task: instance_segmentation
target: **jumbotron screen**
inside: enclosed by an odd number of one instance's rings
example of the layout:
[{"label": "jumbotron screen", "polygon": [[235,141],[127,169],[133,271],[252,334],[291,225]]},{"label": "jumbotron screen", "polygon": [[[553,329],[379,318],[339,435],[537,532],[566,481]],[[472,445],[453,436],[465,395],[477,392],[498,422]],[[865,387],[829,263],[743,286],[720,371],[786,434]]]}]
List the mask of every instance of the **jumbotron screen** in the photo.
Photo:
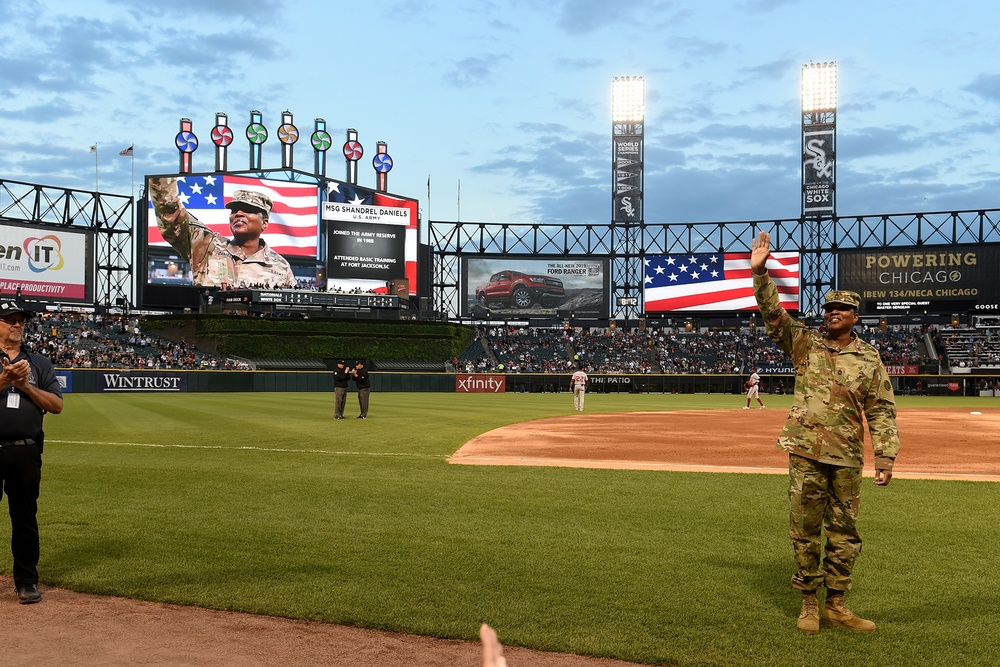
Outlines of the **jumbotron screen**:
[{"label": "jumbotron screen", "polygon": [[[160,286],[219,288],[315,289],[338,292],[387,292],[387,282],[407,279],[411,295],[417,292],[417,201],[334,181],[325,181],[325,188],[313,182],[279,181],[246,174],[208,173],[147,176],[146,283],[156,292]],[[235,269],[226,247],[232,242],[242,246],[247,257]],[[348,238],[354,243],[351,247],[343,245]]]},{"label": "jumbotron screen", "polygon": [[996,278],[997,268],[1000,264],[1000,245],[963,245],[954,246],[907,248],[879,248],[857,251],[842,251],[838,257],[838,288],[858,292],[862,297],[860,312],[868,314],[947,313],[957,311],[1000,311],[1000,290]]},{"label": "jumbotron screen", "polygon": [[[757,306],[753,291],[753,279],[750,266],[750,253],[722,253],[715,252],[646,256],[644,266],[644,304],[646,313],[679,312],[689,311],[714,312],[756,310]],[[765,266],[778,291],[780,303],[787,311],[799,310],[800,277],[799,252],[772,252]]]},{"label": "jumbotron screen", "polygon": [[404,279],[408,281],[410,294],[416,294],[418,201],[412,199],[375,191],[345,183],[330,183],[321,214],[326,236],[327,280],[344,291],[355,288],[371,291],[383,291],[386,282]]}]

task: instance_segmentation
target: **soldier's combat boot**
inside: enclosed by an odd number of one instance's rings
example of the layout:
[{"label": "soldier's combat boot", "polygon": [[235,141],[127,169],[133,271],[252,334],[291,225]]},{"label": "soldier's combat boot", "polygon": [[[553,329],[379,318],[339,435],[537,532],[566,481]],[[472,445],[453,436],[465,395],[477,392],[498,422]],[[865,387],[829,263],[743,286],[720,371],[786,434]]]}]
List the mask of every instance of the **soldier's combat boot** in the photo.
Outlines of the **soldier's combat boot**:
[{"label": "soldier's combat boot", "polygon": [[797,624],[799,631],[808,634],[818,634],[820,629],[820,619],[819,602],[815,592],[803,592],[802,599],[802,609]]},{"label": "soldier's combat boot", "polygon": [[875,632],[876,624],[869,620],[859,617],[846,607],[844,601],[844,592],[829,590],[822,612],[821,619],[823,623],[831,626],[840,627],[863,632]]}]

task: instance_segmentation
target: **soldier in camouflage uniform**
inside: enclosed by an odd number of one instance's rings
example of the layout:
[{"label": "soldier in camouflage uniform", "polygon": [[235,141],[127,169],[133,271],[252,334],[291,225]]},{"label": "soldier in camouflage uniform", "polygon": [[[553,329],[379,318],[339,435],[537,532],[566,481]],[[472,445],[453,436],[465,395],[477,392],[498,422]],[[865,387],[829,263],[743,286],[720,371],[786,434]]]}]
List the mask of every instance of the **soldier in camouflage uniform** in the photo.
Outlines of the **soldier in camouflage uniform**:
[{"label": "soldier in camouflage uniform", "polygon": [[[857,616],[844,605],[843,594],[851,588],[851,573],[863,543],[856,529],[863,466],[864,418],[868,423],[875,456],[875,484],[885,487],[891,479],[893,463],[900,448],[893,391],[887,372],[876,349],[859,338],[852,328],[858,319],[859,294],[848,291],[830,291],[824,303],[825,335],[793,319],[779,304],[778,292],[765,267],[770,251],[769,235],[762,231],[753,242],[751,260],[755,296],[770,338],[792,358],[796,372],[794,403],[776,445],[789,453],[790,532],[797,568],[791,584],[803,593],[803,605],[797,628],[809,634],[818,633],[820,623],[870,632],[875,630],[875,623]],[[821,614],[816,590],[825,585],[827,598]],[[824,529],[826,537],[825,554],[822,543]]]},{"label": "soldier in camouflage uniform", "polygon": [[176,178],[169,177],[150,180],[150,195],[159,228],[163,236],[192,266],[193,284],[201,286],[219,286],[262,285],[268,288],[293,288],[296,284],[295,277],[289,264],[282,256],[270,249],[259,236],[267,228],[272,205],[271,199],[262,193],[246,190],[237,190],[226,206],[230,211],[230,229],[233,235],[232,239],[227,239],[208,228],[187,211],[179,200]]}]

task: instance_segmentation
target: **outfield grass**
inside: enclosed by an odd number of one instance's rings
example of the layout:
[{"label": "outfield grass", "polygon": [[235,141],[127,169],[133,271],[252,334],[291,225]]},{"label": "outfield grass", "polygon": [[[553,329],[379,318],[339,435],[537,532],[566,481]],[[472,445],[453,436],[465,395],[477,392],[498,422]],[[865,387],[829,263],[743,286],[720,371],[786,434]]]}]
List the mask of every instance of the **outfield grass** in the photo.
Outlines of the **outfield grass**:
[{"label": "outfield grass", "polygon": [[[64,414],[48,417],[40,512],[43,582],[80,591],[347,624],[442,637],[474,639],[481,621],[496,627],[503,643],[656,664],[699,665],[993,665],[1000,635],[995,565],[999,484],[897,479],[885,490],[865,479],[860,529],[866,541],[849,604],[880,624],[874,636],[830,630],[809,638],[794,630],[800,597],[788,586],[793,564],[787,534],[787,490],[784,476],[551,468],[452,466],[445,458],[473,436],[501,425],[572,412],[572,398],[562,395],[373,394],[369,420],[332,420],[332,394],[275,394],[67,395]],[[743,396],[591,395],[587,412],[740,407]],[[1000,408],[1000,399],[900,397],[900,406]],[[768,396],[768,409],[788,407],[791,398]],[[9,522],[2,521],[0,543],[9,543]],[[0,569],[10,573],[9,555],[2,551]],[[623,447],[643,433],[622,433]]]}]

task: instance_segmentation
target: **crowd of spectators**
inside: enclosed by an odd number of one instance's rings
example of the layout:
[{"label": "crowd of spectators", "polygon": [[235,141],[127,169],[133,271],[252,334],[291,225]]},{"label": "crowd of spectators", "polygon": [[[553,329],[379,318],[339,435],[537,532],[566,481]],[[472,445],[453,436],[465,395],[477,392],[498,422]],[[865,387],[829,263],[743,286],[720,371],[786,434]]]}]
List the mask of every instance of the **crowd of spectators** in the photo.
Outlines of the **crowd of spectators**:
[{"label": "crowd of spectators", "polygon": [[909,327],[897,325],[887,327],[884,331],[880,327],[868,326],[864,327],[860,333],[861,337],[878,349],[884,364],[890,366],[932,364],[938,363],[938,359],[927,353],[921,353],[919,342],[926,334],[935,335],[936,329],[932,326],[919,326]]},{"label": "crowd of spectators", "polygon": [[194,345],[184,342],[177,343],[142,332],[138,320],[133,317],[95,313],[71,312],[46,312],[29,320],[26,329],[26,341],[34,351],[48,357],[56,367],[69,368],[200,369],[244,370],[251,368],[246,362],[221,357],[198,350]]},{"label": "crowd of spectators", "polygon": [[[761,327],[716,331],[621,328],[537,328],[499,325],[478,327],[476,339],[462,355],[447,362],[446,369],[458,372],[566,373],[577,367],[594,374],[747,374],[750,368],[784,367],[791,362],[768,338]],[[37,352],[47,355],[57,367],[68,368],[225,369],[248,369],[248,363],[207,353],[186,342],[173,342],[142,331],[138,318],[119,315],[81,312],[47,312],[29,321],[27,340]],[[937,359],[921,353],[921,338],[934,338],[940,346],[963,344],[962,349],[975,357],[976,363],[1000,365],[1000,327],[946,331],[945,337],[932,327],[890,327],[885,330],[867,326],[859,329],[859,335],[879,349],[885,363],[890,366],[937,363]],[[946,354],[958,354],[953,350],[943,352],[942,361],[947,362]]]},{"label": "crowd of spectators", "polygon": [[970,368],[1000,368],[1000,327],[995,318],[981,318],[972,326],[961,325],[945,327],[933,334],[935,344],[941,352],[941,360],[953,370]]},{"label": "crowd of spectators", "polygon": [[568,357],[568,337],[562,329],[506,326],[494,326],[492,327],[478,327],[477,332],[477,339],[472,348],[483,353],[466,360],[465,368],[468,373],[471,365],[476,371],[487,370],[501,370],[514,373],[561,373],[565,371]]},{"label": "crowd of spectators", "polygon": [[296,285],[295,289],[309,291],[318,291],[319,287],[317,280],[311,277],[309,278],[296,276]]},{"label": "crowd of spectators", "polygon": [[[230,292],[240,290],[273,290],[274,288],[263,283],[249,283],[242,281],[237,285],[225,283],[217,287],[210,287],[205,289],[204,293],[205,297],[215,291]],[[315,278],[307,277],[295,276],[295,287],[277,289],[290,289],[306,291],[319,291],[319,283]]]},{"label": "crowd of spectators", "polygon": [[485,343],[486,329],[483,327],[477,327],[475,338],[461,355],[447,361],[444,368],[449,372],[484,373],[493,370],[493,363],[487,351],[489,346]]},{"label": "crowd of spectators", "polygon": [[[477,329],[477,338],[466,353],[450,363],[457,370],[467,372],[510,372],[562,373],[578,365],[590,374],[745,374],[751,368],[786,367],[790,360],[768,337],[762,327],[715,331],[649,330],[614,328],[537,328],[506,326],[484,326]],[[936,364],[937,358],[921,351],[920,342],[925,333],[934,333],[934,328],[894,326],[885,330],[865,326],[857,331],[862,338],[879,349],[885,363],[890,366]]]},{"label": "crowd of spectators", "polygon": [[340,294],[378,294],[370,289],[364,289],[358,286],[346,290],[337,285],[332,285],[328,287],[327,291]]},{"label": "crowd of spectators", "polygon": [[635,374],[645,374],[659,372],[655,365],[655,337],[649,333],[637,330],[615,329],[584,329],[566,334],[573,351],[573,362],[581,365],[587,373]]},{"label": "crowd of spectators", "polygon": [[787,366],[791,360],[767,337],[762,328],[714,331],[695,333],[669,333],[660,335],[657,360],[662,373],[700,373],[704,374],[729,373],[743,374],[753,368],[772,366]]},{"label": "crowd of spectators", "polygon": [[479,327],[477,339],[463,356],[453,361],[455,367],[466,372],[482,372],[486,371],[560,373],[579,366],[589,373],[608,374],[640,374],[741,373],[750,366],[785,365],[787,360],[777,347],[760,332],[685,332],[611,328],[536,328],[505,326]]}]

